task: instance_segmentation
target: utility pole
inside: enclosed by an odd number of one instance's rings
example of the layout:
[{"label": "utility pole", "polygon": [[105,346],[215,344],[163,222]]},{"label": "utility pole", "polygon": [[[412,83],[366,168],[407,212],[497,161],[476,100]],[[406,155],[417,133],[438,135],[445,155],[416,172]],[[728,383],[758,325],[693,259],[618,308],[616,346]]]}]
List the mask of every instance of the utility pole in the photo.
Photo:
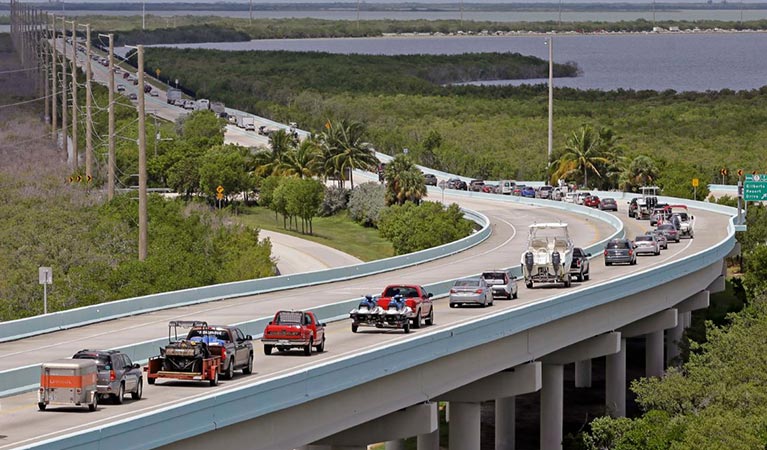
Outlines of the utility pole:
[{"label": "utility pole", "polygon": [[108,200],[112,201],[115,191],[115,103],[114,94],[115,90],[114,69],[114,39],[113,34],[103,35],[105,34],[99,34],[100,37],[108,37],[109,43],[109,60],[108,67],[109,73],[108,106],[108,179],[107,188]]},{"label": "utility pole", "polygon": [[253,14],[253,0],[250,0],[249,3],[249,24],[251,24],[252,26]]},{"label": "utility pole", "polygon": [[77,78],[77,68],[76,21],[71,21],[72,27],[72,68],[72,87],[71,91],[72,95],[72,142],[73,168],[75,169],[79,168],[78,136],[78,117]]},{"label": "utility pole", "polygon": [[64,154],[69,158],[68,139],[68,116],[67,110],[68,106],[67,93],[67,69],[66,46],[66,22],[64,17],[62,17],[63,26],[62,27],[62,123],[63,145]]},{"label": "utility pole", "polygon": [[93,155],[92,132],[93,128],[92,115],[92,96],[91,75],[92,71],[91,64],[91,33],[90,24],[86,24],[86,69],[86,126],[86,181],[92,180],[93,172]]},{"label": "utility pole", "polygon": [[58,146],[58,110],[57,99],[58,93],[57,84],[56,57],[56,24],[55,15],[49,14],[52,23],[51,34],[51,41],[50,45],[51,51],[51,63],[50,67],[51,71],[51,121],[52,125],[51,130],[55,145]]},{"label": "utility pole", "polygon": [[138,129],[139,151],[139,156],[138,160],[139,164],[139,260],[144,261],[147,256],[147,239],[148,235],[147,224],[147,179],[146,156],[145,103],[144,78],[144,50],[143,45],[137,45],[138,57],[138,103],[139,125]]},{"label": "utility pole", "polygon": [[45,30],[42,29],[42,15],[40,15],[41,34],[39,42],[41,43],[40,47],[41,51],[40,59],[43,70],[43,74],[42,79],[44,99],[44,116],[46,125],[51,124],[51,104],[49,103],[50,89],[49,83],[50,71],[50,66],[48,62],[47,51],[48,46],[46,45],[49,33],[47,20],[45,23]]},{"label": "utility pole", "polygon": [[546,171],[547,183],[550,175],[549,172],[553,146],[553,37],[549,37],[547,41],[549,52],[549,74],[548,97],[548,135],[547,158]]}]

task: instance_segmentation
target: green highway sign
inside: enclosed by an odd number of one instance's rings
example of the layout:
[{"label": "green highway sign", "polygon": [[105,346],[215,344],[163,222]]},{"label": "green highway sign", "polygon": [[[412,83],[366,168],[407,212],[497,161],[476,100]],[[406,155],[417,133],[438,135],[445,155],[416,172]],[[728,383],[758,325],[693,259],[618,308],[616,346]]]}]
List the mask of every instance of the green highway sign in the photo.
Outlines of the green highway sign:
[{"label": "green highway sign", "polygon": [[756,174],[754,175],[746,175],[746,177],[743,189],[743,196],[745,201],[767,201],[767,175],[763,174]]}]

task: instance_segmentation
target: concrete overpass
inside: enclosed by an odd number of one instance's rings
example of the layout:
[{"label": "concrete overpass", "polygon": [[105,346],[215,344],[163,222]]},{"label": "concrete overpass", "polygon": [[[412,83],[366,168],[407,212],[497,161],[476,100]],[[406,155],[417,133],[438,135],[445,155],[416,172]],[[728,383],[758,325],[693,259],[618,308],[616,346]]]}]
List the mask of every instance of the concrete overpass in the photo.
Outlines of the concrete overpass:
[{"label": "concrete overpass", "polygon": [[[561,448],[562,384],[563,365],[576,362],[576,385],[590,385],[590,359],[608,354],[606,399],[609,412],[620,417],[625,409],[625,338],[645,335],[649,375],[657,375],[672,357],[691,310],[707,306],[709,293],[723,289],[723,258],[735,250],[733,210],[713,205],[689,202],[697,219],[696,239],[674,245],[659,258],[642,258],[638,266],[605,268],[598,256],[592,262],[592,281],[577,284],[571,289],[522,289],[520,301],[499,302],[491,309],[448,309],[444,302],[437,301],[437,325],[406,336],[394,332],[350,334],[347,321],[330,323],[328,352],[309,359],[292,355],[258,358],[255,376],[237,378],[214,389],[178,383],[147,388],[146,399],[120,406],[104,406],[96,413],[36,411],[33,394],[23,394],[1,400],[0,428],[7,437],[0,441],[0,449],[25,447],[60,448],[193,448],[235,446],[253,449],[286,449],[302,447],[362,448],[370,442],[391,441],[386,447],[398,448],[398,439],[417,435],[420,449],[437,449],[436,401],[450,401],[451,449],[479,449],[479,403],[496,399],[497,449],[513,448],[514,396],[541,389],[541,449]],[[110,348],[115,341],[130,342],[162,334],[162,322],[183,315],[217,315],[215,320],[231,323],[246,317],[264,317],[280,307],[306,308],[377,290],[389,281],[436,282],[475,273],[487,268],[517,266],[524,241],[515,230],[537,220],[567,220],[581,245],[597,242],[612,232],[605,224],[570,213],[508,203],[503,197],[456,194],[454,198],[487,214],[495,224],[492,238],[465,253],[411,268],[374,277],[282,292],[272,296],[244,298],[132,317],[3,344],[0,363],[12,368],[49,357],[46,352],[60,356],[93,343]],[[630,236],[645,231],[645,224],[620,216]],[[669,349],[664,353],[664,336]]]}]

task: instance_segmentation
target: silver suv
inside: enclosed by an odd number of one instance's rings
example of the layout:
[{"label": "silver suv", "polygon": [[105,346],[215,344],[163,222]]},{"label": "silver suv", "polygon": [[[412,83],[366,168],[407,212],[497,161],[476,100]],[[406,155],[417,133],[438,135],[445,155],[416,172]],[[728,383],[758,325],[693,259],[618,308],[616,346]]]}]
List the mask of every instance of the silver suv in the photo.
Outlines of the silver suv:
[{"label": "silver suv", "polygon": [[126,354],[116,350],[86,350],[78,351],[72,359],[89,359],[96,360],[98,372],[97,379],[97,393],[102,398],[110,397],[115,404],[122,404],[125,393],[131,393],[132,399],[138,400],[142,397],[143,389],[143,373],[140,364],[134,364]]}]

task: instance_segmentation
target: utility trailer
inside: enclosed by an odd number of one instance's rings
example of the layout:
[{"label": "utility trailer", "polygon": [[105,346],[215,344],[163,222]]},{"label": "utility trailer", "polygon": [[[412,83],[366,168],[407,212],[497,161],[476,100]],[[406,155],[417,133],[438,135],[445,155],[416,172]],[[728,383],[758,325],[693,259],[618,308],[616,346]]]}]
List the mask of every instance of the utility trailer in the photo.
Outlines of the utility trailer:
[{"label": "utility trailer", "polygon": [[221,369],[221,356],[214,354],[204,340],[199,341],[186,338],[187,333],[182,333],[179,339],[178,329],[199,328],[203,334],[211,329],[205,321],[170,321],[168,325],[169,341],[168,345],[160,349],[160,355],[149,359],[148,364],[145,369],[147,373],[147,380],[149,384],[154,384],[158,378],[197,381],[208,381],[211,386],[217,386]]},{"label": "utility trailer", "polygon": [[97,362],[93,360],[77,359],[61,359],[41,364],[40,387],[38,393],[38,407],[41,411],[51,404],[60,404],[80,406],[85,404],[90,411],[96,411],[98,402],[97,387],[97,377],[98,371]]}]

